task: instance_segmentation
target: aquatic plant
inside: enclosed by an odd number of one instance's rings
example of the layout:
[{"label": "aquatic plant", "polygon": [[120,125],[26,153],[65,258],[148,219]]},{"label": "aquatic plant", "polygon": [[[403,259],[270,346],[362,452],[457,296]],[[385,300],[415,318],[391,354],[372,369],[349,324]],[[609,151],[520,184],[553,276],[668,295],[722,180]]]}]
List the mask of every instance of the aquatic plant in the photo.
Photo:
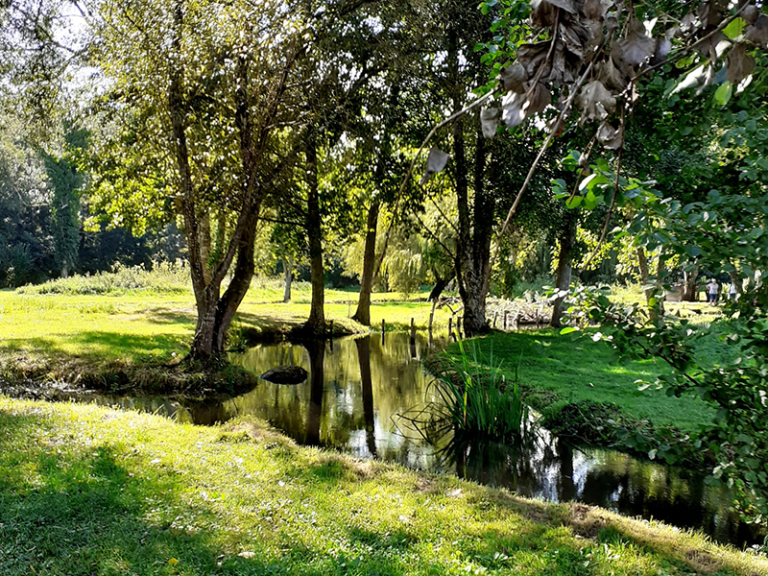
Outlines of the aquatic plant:
[{"label": "aquatic plant", "polygon": [[494,367],[492,357],[487,360],[478,358],[478,352],[473,344],[471,357],[466,351],[463,342],[459,341],[459,357],[448,370],[444,370],[438,375],[433,384],[435,390],[440,399],[440,411],[457,435],[481,436],[498,439],[512,438],[520,435],[523,424],[527,420],[528,408],[524,403],[516,379],[511,382],[507,381],[499,366]]}]

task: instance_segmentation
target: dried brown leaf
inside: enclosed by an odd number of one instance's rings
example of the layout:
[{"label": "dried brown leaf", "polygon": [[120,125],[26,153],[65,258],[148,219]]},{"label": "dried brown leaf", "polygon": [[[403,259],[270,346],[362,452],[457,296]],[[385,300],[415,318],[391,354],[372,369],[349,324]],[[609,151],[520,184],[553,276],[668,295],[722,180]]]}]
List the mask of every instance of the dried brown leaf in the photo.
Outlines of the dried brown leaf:
[{"label": "dried brown leaf", "polygon": [[493,138],[496,134],[499,123],[499,108],[486,108],[481,111],[480,116],[482,132],[485,138]]},{"label": "dried brown leaf", "polygon": [[554,136],[560,136],[566,131],[567,127],[566,121],[558,116],[548,122],[547,127],[547,131],[551,133],[554,132]]},{"label": "dried brown leaf", "polygon": [[615,65],[612,57],[609,57],[601,63],[598,78],[607,88],[620,92],[626,88],[629,78]]},{"label": "dried brown leaf", "polygon": [[611,124],[604,122],[599,126],[597,133],[597,139],[607,149],[615,150],[621,147],[623,143],[623,132],[620,127],[615,129]]},{"label": "dried brown leaf", "polygon": [[500,77],[502,89],[506,91],[513,91],[517,93],[524,93],[526,89],[525,83],[529,77],[524,68],[521,64],[517,63],[511,66],[503,67],[500,71]]},{"label": "dried brown leaf", "polygon": [[727,37],[722,32],[717,32],[698,44],[696,48],[702,57],[714,60],[718,59],[718,54],[722,51],[720,47],[724,46],[724,43],[728,43]]},{"label": "dried brown leaf", "polygon": [[526,117],[523,107],[526,101],[525,95],[512,92],[505,95],[502,101],[502,119],[507,127],[510,128],[517,126],[523,123]]},{"label": "dried brown leaf", "polygon": [[549,50],[550,42],[547,41],[534,44],[523,44],[518,49],[517,56],[517,60],[524,68],[529,77],[534,77],[539,66],[545,62]]},{"label": "dried brown leaf", "polygon": [[541,113],[551,104],[551,95],[543,83],[537,83],[537,84],[532,91],[527,104],[525,107],[525,112],[526,116]]},{"label": "dried brown leaf", "polygon": [[644,24],[635,18],[632,18],[627,36],[617,43],[621,49],[621,58],[629,65],[636,66],[641,64],[649,57],[653,54],[655,47],[655,41],[646,35]]},{"label": "dried brown leaf", "polygon": [[667,57],[671,50],[672,45],[670,40],[665,37],[659,37],[656,41],[656,45],[651,63],[653,65],[657,65],[664,61]]},{"label": "dried brown leaf", "polygon": [[531,15],[531,20],[534,26],[538,28],[549,28],[554,25],[555,17],[555,7],[549,2],[545,0],[532,0],[530,4],[532,10]]},{"label": "dried brown leaf", "polygon": [[701,5],[700,5],[697,11],[698,16],[703,28],[715,27],[720,25],[727,11],[727,1],[723,0],[711,0]]},{"label": "dried brown leaf", "polygon": [[754,57],[746,53],[746,46],[743,44],[737,44],[730,52],[728,58],[726,76],[728,81],[735,86],[739,82],[748,76],[754,71],[756,62]]},{"label": "dried brown leaf", "polygon": [[420,180],[420,184],[425,185],[429,181],[433,174],[441,172],[445,167],[450,156],[450,155],[435,147],[431,147],[427,160],[426,172]]},{"label": "dried brown leaf", "polygon": [[760,11],[755,5],[752,5],[745,7],[741,14],[742,18],[750,25],[754,25],[760,15]]},{"label": "dried brown leaf", "polygon": [[576,14],[576,6],[573,0],[545,0],[554,6],[558,7],[562,9],[570,14]]},{"label": "dried brown leaf", "polygon": [[607,5],[601,0],[586,0],[580,12],[588,19],[602,22],[605,16],[607,9]]},{"label": "dried brown leaf", "polygon": [[585,85],[582,89],[577,98],[577,106],[581,113],[581,121],[605,120],[610,115],[615,113],[616,109],[616,99],[605,87],[601,82],[596,80]]},{"label": "dried brown leaf", "polygon": [[745,39],[750,42],[761,47],[765,47],[768,42],[768,15],[760,14],[753,25],[748,27],[745,33]]}]

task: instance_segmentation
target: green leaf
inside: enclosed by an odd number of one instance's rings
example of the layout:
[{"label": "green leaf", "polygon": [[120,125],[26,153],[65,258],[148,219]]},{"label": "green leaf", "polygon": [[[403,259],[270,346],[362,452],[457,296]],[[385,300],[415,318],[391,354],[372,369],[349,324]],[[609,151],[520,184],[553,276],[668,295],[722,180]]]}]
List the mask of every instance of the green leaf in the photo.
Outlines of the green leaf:
[{"label": "green leaf", "polygon": [[697,246],[693,245],[687,245],[685,249],[685,251],[688,255],[692,257],[696,257],[702,254],[702,253],[701,249]]},{"label": "green leaf", "polygon": [[731,83],[727,81],[719,87],[715,93],[714,99],[716,103],[720,106],[725,106],[729,101],[732,95],[733,89]]},{"label": "green leaf", "polygon": [[732,40],[732,39],[736,38],[742,34],[747,23],[740,17],[738,17],[722,30],[723,34],[728,38]]},{"label": "green leaf", "polygon": [[563,328],[560,332],[561,335],[563,335],[578,331],[578,329],[574,327],[565,327],[567,328]]},{"label": "green leaf", "polygon": [[574,197],[567,201],[566,204],[567,208],[571,209],[575,209],[576,208],[582,203],[583,197],[579,196],[574,196]]}]

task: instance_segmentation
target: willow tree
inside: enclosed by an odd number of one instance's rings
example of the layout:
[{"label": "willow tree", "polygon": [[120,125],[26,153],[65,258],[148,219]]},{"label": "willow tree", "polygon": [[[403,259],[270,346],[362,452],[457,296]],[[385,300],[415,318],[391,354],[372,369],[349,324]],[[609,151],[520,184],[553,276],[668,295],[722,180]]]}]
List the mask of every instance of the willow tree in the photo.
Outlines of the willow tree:
[{"label": "willow tree", "polygon": [[273,146],[291,109],[290,71],[306,48],[307,15],[289,2],[265,0],[256,6],[246,1],[137,0],[117,1],[106,0],[93,5],[94,62],[104,74],[99,85],[106,89],[100,105],[102,125],[92,151],[95,159],[97,205],[111,215],[112,221],[140,229],[152,220],[179,218],[183,226],[197,310],[197,322],[190,358],[209,361],[224,351],[226,332],[249,287],[254,269],[254,245],[260,209],[276,173],[280,170],[279,146]]}]

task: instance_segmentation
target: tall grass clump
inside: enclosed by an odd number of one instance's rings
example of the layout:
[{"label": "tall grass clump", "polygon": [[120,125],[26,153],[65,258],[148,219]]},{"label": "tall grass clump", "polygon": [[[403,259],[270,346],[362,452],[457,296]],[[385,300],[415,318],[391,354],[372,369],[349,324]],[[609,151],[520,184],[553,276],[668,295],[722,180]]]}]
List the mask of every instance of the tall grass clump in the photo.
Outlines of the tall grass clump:
[{"label": "tall grass clump", "polygon": [[118,295],[135,292],[144,292],[158,294],[181,294],[190,291],[191,287],[189,270],[184,261],[174,262],[154,262],[151,267],[136,266],[130,267],[120,264],[115,265],[111,272],[100,272],[93,275],[77,275],[48,281],[40,285],[19,287],[16,292],[22,294],[37,295]]},{"label": "tall grass clump", "polygon": [[454,428],[454,434],[467,438],[478,437],[501,440],[520,437],[528,415],[528,409],[524,402],[516,381],[507,382],[498,365],[494,369],[492,358],[487,362],[478,358],[477,351],[473,346],[471,358],[465,349],[463,342],[459,341],[460,356],[451,369],[442,372],[436,379],[433,384],[440,398],[446,421]]}]

